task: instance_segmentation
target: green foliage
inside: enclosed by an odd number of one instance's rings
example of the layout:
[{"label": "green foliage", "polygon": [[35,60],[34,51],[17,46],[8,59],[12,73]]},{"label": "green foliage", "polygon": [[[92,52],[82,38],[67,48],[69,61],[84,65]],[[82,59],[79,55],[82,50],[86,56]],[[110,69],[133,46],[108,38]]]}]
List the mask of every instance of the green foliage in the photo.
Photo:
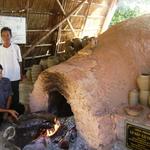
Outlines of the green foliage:
[{"label": "green foliage", "polygon": [[139,15],[140,11],[139,13],[139,9],[135,9],[133,10],[129,8],[127,8],[121,7],[123,8],[118,8],[115,13],[113,17],[110,25],[114,25],[120,22],[130,18],[133,18]]}]

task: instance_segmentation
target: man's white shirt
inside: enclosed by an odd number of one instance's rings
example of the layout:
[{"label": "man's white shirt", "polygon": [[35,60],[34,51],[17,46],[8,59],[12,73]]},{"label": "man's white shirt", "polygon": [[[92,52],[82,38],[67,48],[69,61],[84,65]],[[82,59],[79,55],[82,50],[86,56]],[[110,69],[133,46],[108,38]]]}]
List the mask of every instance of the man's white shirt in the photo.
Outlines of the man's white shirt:
[{"label": "man's white shirt", "polygon": [[20,53],[20,48],[19,46],[15,44],[11,44],[8,48],[3,47],[3,45],[0,46],[0,64],[2,65],[3,69],[3,76],[10,79],[10,81],[15,81],[20,80],[21,76],[20,78],[20,67],[19,62],[22,62],[21,51]]}]

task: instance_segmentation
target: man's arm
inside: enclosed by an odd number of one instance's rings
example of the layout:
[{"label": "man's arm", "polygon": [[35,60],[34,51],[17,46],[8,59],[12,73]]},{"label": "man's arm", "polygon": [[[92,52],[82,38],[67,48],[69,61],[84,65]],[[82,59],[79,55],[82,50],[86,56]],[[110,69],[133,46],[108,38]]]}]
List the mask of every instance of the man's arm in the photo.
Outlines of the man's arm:
[{"label": "man's arm", "polygon": [[[4,114],[3,119],[6,120],[8,118],[8,108],[9,110],[12,102],[12,96],[8,96],[6,105],[6,109],[1,109],[6,112],[3,112]],[[7,111],[6,111],[6,110],[7,110]]]},{"label": "man's arm", "polygon": [[0,113],[8,113],[8,109],[4,109],[0,108]]},{"label": "man's arm", "polygon": [[18,119],[17,115],[18,117],[18,114],[15,110],[7,109],[0,108],[0,113],[8,113],[17,120]]}]

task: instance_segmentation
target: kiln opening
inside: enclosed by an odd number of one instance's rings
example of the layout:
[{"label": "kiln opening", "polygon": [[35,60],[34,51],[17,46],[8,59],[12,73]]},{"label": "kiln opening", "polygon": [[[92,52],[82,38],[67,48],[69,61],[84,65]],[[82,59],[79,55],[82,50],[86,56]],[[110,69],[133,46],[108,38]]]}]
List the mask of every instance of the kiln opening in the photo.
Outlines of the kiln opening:
[{"label": "kiln opening", "polygon": [[73,114],[73,112],[72,112],[70,104],[68,104],[66,99],[60,92],[56,90],[57,91],[53,91],[49,93],[49,98],[48,107],[48,111],[53,114],[57,116],[58,117],[65,117],[72,116]]}]

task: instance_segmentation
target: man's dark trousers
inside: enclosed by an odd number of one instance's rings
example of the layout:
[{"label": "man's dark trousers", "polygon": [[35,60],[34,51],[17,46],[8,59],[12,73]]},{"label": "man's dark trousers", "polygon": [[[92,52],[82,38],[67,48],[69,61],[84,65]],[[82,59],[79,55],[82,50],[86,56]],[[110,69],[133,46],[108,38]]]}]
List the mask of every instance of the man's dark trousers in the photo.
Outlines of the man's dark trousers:
[{"label": "man's dark trousers", "polygon": [[19,80],[17,81],[11,81],[12,90],[13,94],[12,99],[12,103],[11,108],[16,110],[18,106],[19,102]]}]

